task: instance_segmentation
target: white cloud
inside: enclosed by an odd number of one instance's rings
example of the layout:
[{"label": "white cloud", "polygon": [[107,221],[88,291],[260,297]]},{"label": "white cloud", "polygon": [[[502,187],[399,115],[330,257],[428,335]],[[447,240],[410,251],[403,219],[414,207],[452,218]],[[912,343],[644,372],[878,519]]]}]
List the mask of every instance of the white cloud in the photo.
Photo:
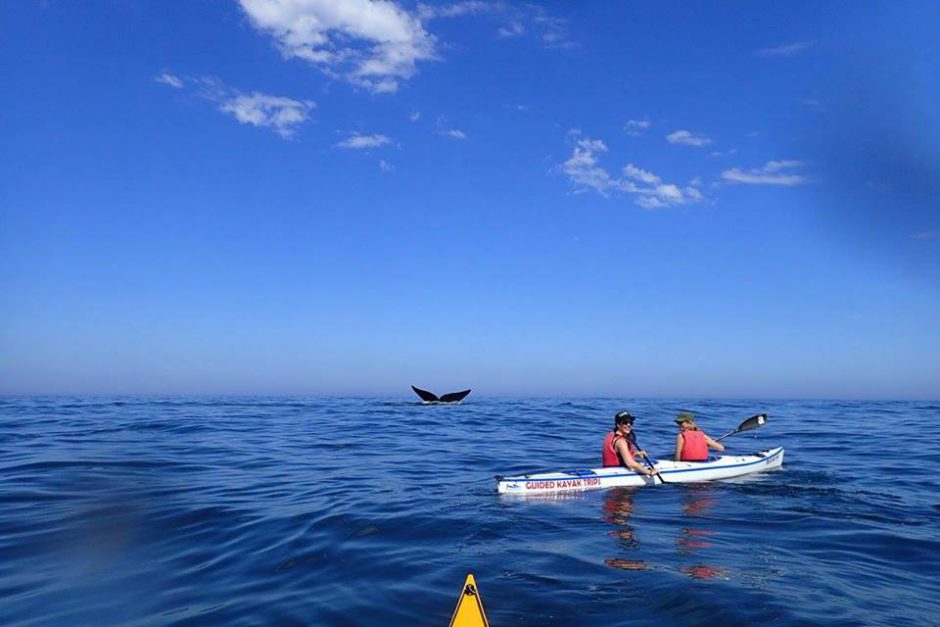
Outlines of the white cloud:
[{"label": "white cloud", "polygon": [[661,181],[660,177],[648,171],[638,168],[632,164],[627,164],[623,169],[624,176],[648,184],[659,184]]},{"label": "white cloud", "polygon": [[916,233],[909,236],[909,239],[918,240],[929,240],[940,239],[940,231],[925,231]]},{"label": "white cloud", "polygon": [[175,75],[168,72],[164,72],[153,79],[157,82],[168,85],[177,89],[180,89],[184,87],[184,81]]},{"label": "white cloud", "polygon": [[391,140],[387,136],[379,134],[369,135],[362,135],[355,133],[348,138],[336,144],[336,147],[347,149],[366,149],[378,147],[388,144]]},{"label": "white cloud", "polygon": [[508,26],[498,28],[497,31],[498,36],[505,38],[517,37],[525,33],[525,28],[520,21],[512,20]]},{"label": "white cloud", "polygon": [[409,118],[411,122],[416,122],[420,119],[421,115],[419,111],[415,111],[410,114]]},{"label": "white cloud", "polygon": [[305,100],[295,100],[290,98],[273,96],[257,92],[248,95],[240,94],[223,100],[219,106],[221,111],[232,114],[239,122],[260,127],[270,128],[284,138],[290,138],[295,134],[297,126],[303,123],[308,119],[310,110],[316,106],[313,101]]},{"label": "white cloud", "polygon": [[762,49],[755,52],[759,56],[790,57],[806,51],[815,45],[815,41],[802,41],[780,46]]},{"label": "white cloud", "polygon": [[375,93],[395,92],[400,82],[416,74],[418,62],[436,58],[434,37],[424,29],[419,16],[413,15],[390,0],[243,0],[238,1],[256,28],[273,36],[285,57],[307,60],[331,76],[341,76],[353,84],[366,88]]},{"label": "white cloud", "polygon": [[623,178],[619,186],[621,190],[636,195],[635,203],[645,208],[653,209],[692,203],[702,201],[704,197],[698,188],[700,181],[696,178],[684,187],[662,181],[661,177],[649,171],[628,163],[622,170]]},{"label": "white cloud", "polygon": [[541,40],[544,45],[549,48],[572,48],[577,47],[575,43],[569,40],[566,21],[558,18],[537,17],[535,21],[542,26]]},{"label": "white cloud", "polygon": [[379,163],[379,168],[384,172],[390,172],[394,171],[394,166],[385,160],[380,158]]},{"label": "white cloud", "polygon": [[795,160],[776,160],[767,162],[763,169],[768,172],[777,172],[781,170],[795,168],[807,165],[803,162]]},{"label": "white cloud", "polygon": [[599,158],[609,150],[603,141],[580,137],[578,131],[570,131],[568,135],[577,138],[571,157],[560,166],[561,171],[574,183],[578,192],[593,190],[605,196],[615,192],[624,193],[632,196],[635,204],[648,209],[654,209],[693,203],[704,200],[704,196],[699,189],[701,183],[700,179],[694,179],[685,187],[663,181],[660,176],[629,163],[622,168],[620,179],[612,177],[606,169],[599,165]]},{"label": "white cloud", "polygon": [[[543,46],[550,48],[572,48],[576,46],[569,38],[567,20],[549,15],[543,6],[533,3],[523,4],[519,3],[515,6],[520,7],[521,12],[517,14],[516,22],[520,24],[524,21],[531,23],[531,32],[540,39]],[[522,30],[517,33],[511,31],[500,33],[504,36],[510,35],[521,34]]]},{"label": "white cloud", "polygon": [[822,108],[822,102],[816,99],[812,98],[805,97],[801,97],[796,99],[798,103],[811,108]]},{"label": "white cloud", "polygon": [[639,136],[647,129],[651,126],[651,120],[636,120],[632,119],[627,121],[624,127],[625,133],[630,136]]},{"label": "white cloud", "polygon": [[699,180],[696,178],[683,190],[688,197],[693,202],[697,202],[705,199],[699,188],[701,184]]},{"label": "white cloud", "polygon": [[641,196],[634,200],[637,205],[647,209],[657,209],[665,207],[665,203],[654,197]]},{"label": "white cloud", "polygon": [[588,138],[577,139],[572,155],[561,167],[562,171],[579,187],[579,191],[589,188],[605,195],[612,185],[611,177],[605,170],[597,165],[598,155],[608,151],[607,147],[602,140],[592,140]]},{"label": "white cloud", "polygon": [[732,148],[724,152],[720,151],[714,151],[710,153],[709,157],[722,157],[728,155],[734,155],[739,151],[735,148]]},{"label": "white cloud", "polygon": [[448,120],[446,115],[439,115],[434,124],[437,134],[457,140],[463,140],[467,139],[467,134],[463,131],[454,127]]},{"label": "white cloud", "polygon": [[442,135],[455,139],[459,140],[463,140],[467,138],[467,135],[462,130],[456,129],[449,129],[447,130],[441,130],[439,133]]},{"label": "white cloud", "polygon": [[485,12],[497,9],[497,5],[480,1],[470,0],[466,0],[447,5],[437,6],[420,3],[418,6],[418,17],[423,20],[428,20],[440,18],[449,18],[472,14]]},{"label": "white cloud", "polygon": [[666,136],[667,142],[674,144],[679,144],[697,147],[702,147],[711,144],[712,140],[703,135],[694,133],[687,130],[678,130]]},{"label": "white cloud", "polygon": [[154,79],[177,89],[188,87],[194,89],[199,97],[216,103],[219,110],[236,118],[241,123],[271,129],[287,140],[296,134],[297,128],[308,120],[311,111],[317,106],[313,100],[301,100],[255,92],[245,94],[239,90],[228,87],[215,77],[188,78],[184,79],[165,71]]},{"label": "white cloud", "polygon": [[527,35],[540,41],[543,46],[550,48],[572,48],[576,45],[569,38],[567,20],[550,15],[543,6],[534,2],[508,2],[497,1],[486,3],[487,10],[499,15],[505,21],[496,31],[497,36],[504,39],[521,37]]},{"label": "white cloud", "polygon": [[790,172],[791,170],[805,166],[804,162],[793,160],[781,160],[777,161],[769,161],[762,167],[745,171],[735,168],[723,171],[721,175],[724,180],[737,183],[791,186],[804,184],[808,181],[805,176]]}]

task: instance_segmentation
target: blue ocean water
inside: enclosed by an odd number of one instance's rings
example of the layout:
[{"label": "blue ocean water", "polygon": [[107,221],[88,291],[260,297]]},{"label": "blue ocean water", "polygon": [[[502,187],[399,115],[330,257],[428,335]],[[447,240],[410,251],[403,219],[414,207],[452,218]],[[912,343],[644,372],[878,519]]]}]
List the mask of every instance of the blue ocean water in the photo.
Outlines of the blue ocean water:
[{"label": "blue ocean water", "polygon": [[[474,393],[461,405],[422,405],[409,399],[297,398],[13,398],[0,401],[0,625],[447,625],[466,572],[475,573],[492,625],[930,625],[940,623],[940,494],[937,477],[939,403],[912,402],[678,401],[613,399],[504,399]],[[525,499],[497,496],[493,475],[598,466],[600,442],[616,411],[624,407],[636,414],[639,441],[653,456],[669,454],[675,431],[670,418],[679,408],[696,410],[701,427],[715,437],[758,411],[770,414],[765,428],[726,439],[730,452],[745,453],[776,445],[787,447],[782,470],[724,482],[585,492],[552,498]]]}]

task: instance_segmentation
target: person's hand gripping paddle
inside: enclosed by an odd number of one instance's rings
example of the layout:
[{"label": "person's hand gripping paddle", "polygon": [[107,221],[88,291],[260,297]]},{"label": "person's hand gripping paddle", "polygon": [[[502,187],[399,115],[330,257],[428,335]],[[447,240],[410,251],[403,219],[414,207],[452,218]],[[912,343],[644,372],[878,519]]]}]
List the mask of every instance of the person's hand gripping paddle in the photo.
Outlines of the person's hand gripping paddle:
[{"label": "person's hand gripping paddle", "polygon": [[[642,449],[637,442],[635,432],[631,431],[628,436],[628,439],[635,449],[642,452]],[[641,457],[642,457],[647,467],[655,470],[655,466],[644,452]],[[659,471],[655,471],[654,476],[658,478],[662,484],[666,483]]]}]

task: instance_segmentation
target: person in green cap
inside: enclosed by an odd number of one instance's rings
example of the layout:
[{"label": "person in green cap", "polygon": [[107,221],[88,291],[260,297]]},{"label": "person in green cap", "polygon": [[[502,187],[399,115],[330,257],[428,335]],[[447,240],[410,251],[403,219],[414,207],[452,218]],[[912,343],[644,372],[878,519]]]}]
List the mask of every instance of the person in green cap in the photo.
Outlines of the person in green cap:
[{"label": "person in green cap", "polygon": [[681,429],[676,439],[675,461],[706,461],[709,455],[708,448],[724,452],[724,446],[719,442],[711,438],[696,426],[693,414],[686,412],[680,412],[674,420]]}]

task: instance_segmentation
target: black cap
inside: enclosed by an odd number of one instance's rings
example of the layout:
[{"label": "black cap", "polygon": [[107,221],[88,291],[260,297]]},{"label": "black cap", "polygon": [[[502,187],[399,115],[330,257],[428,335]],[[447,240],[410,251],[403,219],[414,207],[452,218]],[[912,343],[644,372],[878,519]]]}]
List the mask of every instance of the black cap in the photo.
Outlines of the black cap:
[{"label": "black cap", "polygon": [[633,424],[636,418],[627,410],[623,410],[615,414],[615,425],[626,424],[624,423]]}]

